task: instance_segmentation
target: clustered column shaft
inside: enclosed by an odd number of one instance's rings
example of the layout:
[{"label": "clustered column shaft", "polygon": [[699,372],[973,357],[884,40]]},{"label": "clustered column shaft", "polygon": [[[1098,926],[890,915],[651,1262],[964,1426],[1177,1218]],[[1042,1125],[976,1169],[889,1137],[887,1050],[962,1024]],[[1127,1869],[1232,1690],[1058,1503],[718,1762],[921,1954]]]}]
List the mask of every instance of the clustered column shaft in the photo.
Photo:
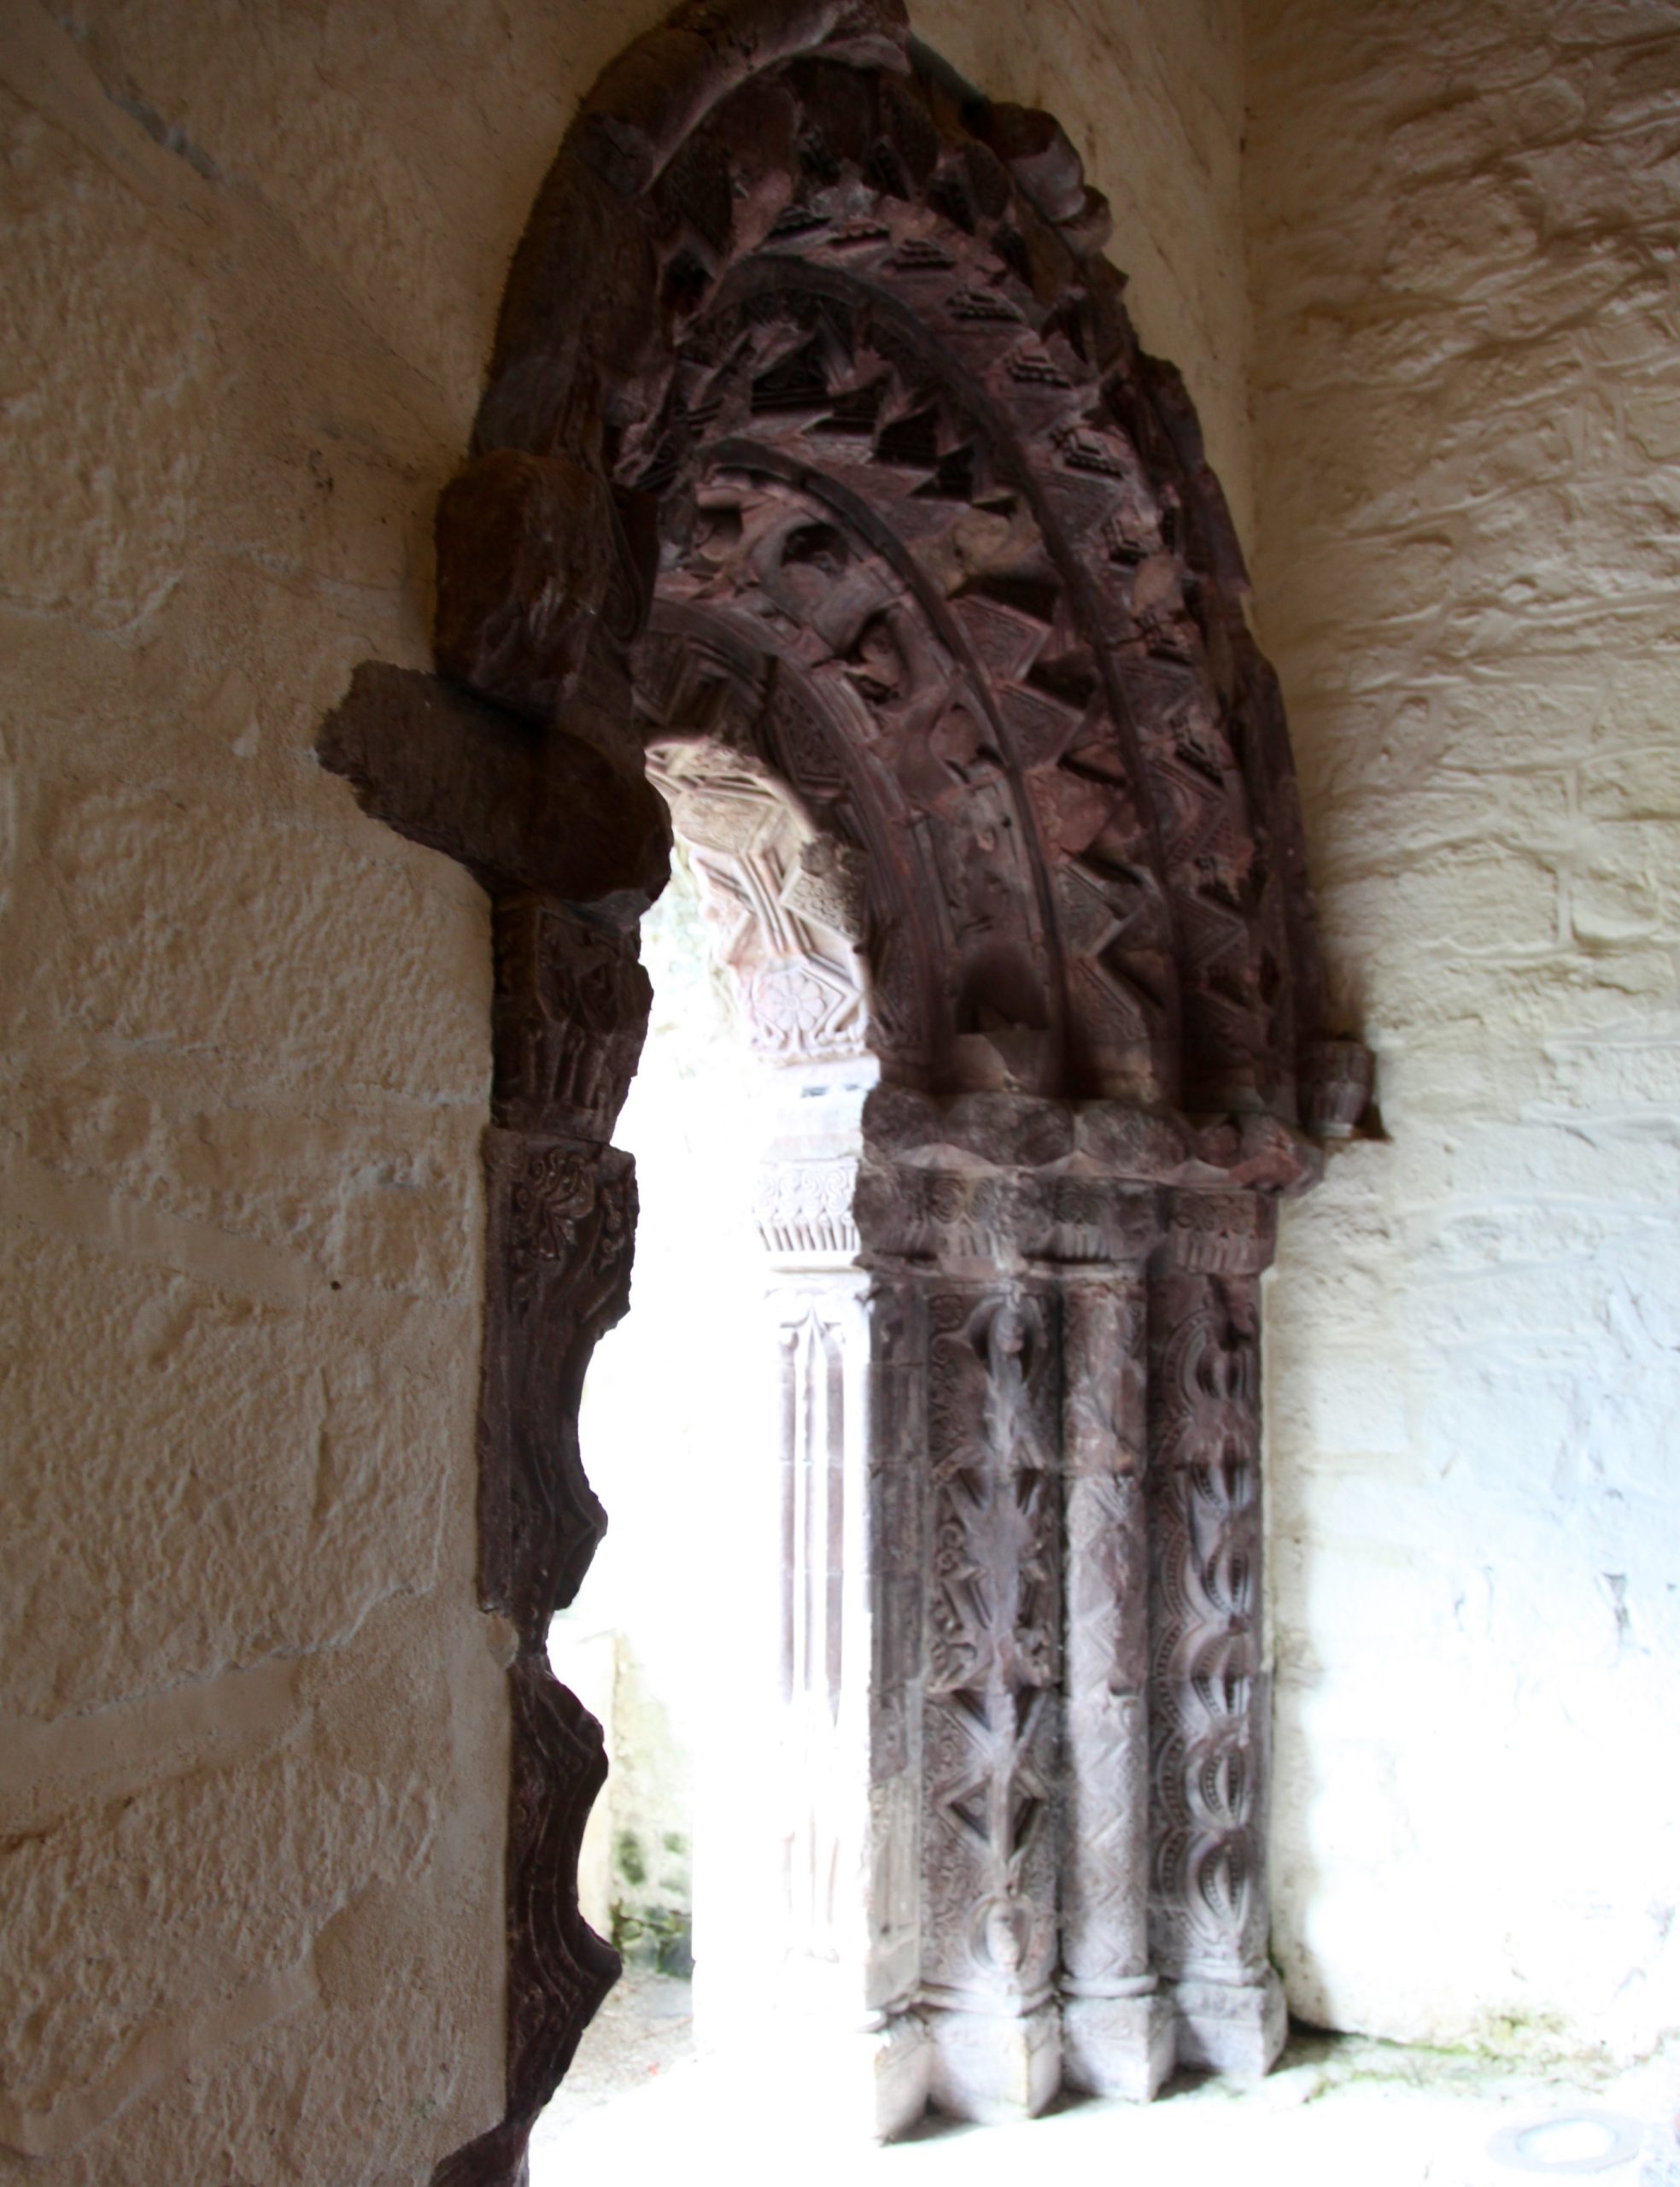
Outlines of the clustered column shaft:
[{"label": "clustered column shaft", "polygon": [[[1098,2094],[1147,2099],[1179,2062],[1231,2072],[1263,2072],[1282,2041],[1282,1996],[1267,1962],[1263,1809],[1268,1693],[1262,1658],[1258,1279],[1272,1252],[1276,1193],[1310,1172],[1311,1154],[1280,1128],[1258,1187],[1204,1158],[1191,1185],[1130,1172],[1014,1171],[939,1151],[865,1170],[860,1206],[866,1261],[896,1301],[899,1380],[913,1360],[922,1397],[899,1404],[901,1423],[921,1413],[919,1498],[899,1493],[893,1522],[911,1527],[922,1571],[919,1620],[899,1615],[905,1647],[918,1621],[920,1797],[919,1978],[910,2000],[926,2028],[927,2088],[941,2108],[981,2120],[1038,2110],[1064,2081]],[[1133,1128],[1116,1109],[1100,1121],[1115,1139]]]},{"label": "clustered column shaft", "polygon": [[1256,1194],[1178,1195],[1150,1290],[1150,1458],[1148,1484],[1151,1641],[1149,1699],[1154,1787],[1150,1933],[1156,1963],[1175,1990],[1179,2061],[1220,2071],[1262,2073],[1281,2048],[1285,2019],[1280,1986],[1268,1963],[1264,1827],[1270,1691],[1262,1654],[1259,1275],[1273,1255],[1273,1207]]},{"label": "clustered column shaft", "polygon": [[1059,2083],[1058,2028],[1052,1999],[1057,1951],[1053,1814],[1061,1646],[1057,1400],[1059,1380],[1054,1293],[1042,1282],[958,1281],[945,1275],[927,1283],[928,1566],[924,1699],[922,1992],[934,2006],[932,2090],[935,2101],[969,2116],[1039,2108]]},{"label": "clustered column shaft", "polygon": [[1065,2078],[1092,2093],[1146,2100],[1162,2082],[1174,2062],[1173,2024],[1150,1962],[1148,1908],[1150,1756],[1148,1711],[1149,1571],[1144,1501],[1147,1411],[1146,1286],[1142,1264],[1069,1272],[1062,1280],[1063,1430],[1063,1548],[1066,1577],[1066,1660],[1063,1709],[1061,1989]]}]

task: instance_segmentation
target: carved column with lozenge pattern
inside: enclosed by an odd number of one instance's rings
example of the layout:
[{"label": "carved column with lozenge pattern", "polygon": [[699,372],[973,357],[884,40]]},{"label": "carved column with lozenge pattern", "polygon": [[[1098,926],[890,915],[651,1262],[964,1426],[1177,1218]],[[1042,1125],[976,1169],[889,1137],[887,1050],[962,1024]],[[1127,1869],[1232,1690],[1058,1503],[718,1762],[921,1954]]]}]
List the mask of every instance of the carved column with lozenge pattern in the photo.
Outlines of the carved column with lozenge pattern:
[{"label": "carved column with lozenge pattern", "polygon": [[1149,1558],[1145,1507],[1147,1432],[1146,1264],[1157,1232],[1156,1194],[1133,1186],[1094,1183],[1059,1192],[1062,1347],[1063,1546],[1066,1609],[1061,1816],[1061,1903],[1063,2073],[1070,2084],[1098,2095],[1147,2101],[1171,2072],[1174,2049],[1174,2014],[1152,1966],[1150,1934]]}]

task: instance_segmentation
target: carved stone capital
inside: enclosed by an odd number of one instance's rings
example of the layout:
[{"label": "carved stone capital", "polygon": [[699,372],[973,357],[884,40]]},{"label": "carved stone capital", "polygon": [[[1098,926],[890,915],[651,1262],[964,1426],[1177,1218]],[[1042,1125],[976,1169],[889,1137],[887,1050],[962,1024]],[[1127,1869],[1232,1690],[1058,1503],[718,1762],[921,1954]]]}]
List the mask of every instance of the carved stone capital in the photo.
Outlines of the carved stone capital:
[{"label": "carved stone capital", "polygon": [[717,960],[729,976],[745,1029],[754,1051],[776,1063],[815,1064],[860,1058],[865,1052],[867,976],[854,946],[863,929],[860,853],[846,843],[812,833],[787,791],[753,754],[723,744],[656,742],[650,753],[650,767],[688,849]]},{"label": "carved stone capital", "polygon": [[493,1023],[495,1064],[492,1112],[497,1124],[511,1129],[604,1140],[611,1135],[643,1046],[651,1000],[651,984],[637,960],[635,935],[587,923],[544,899],[523,894],[499,901],[495,912],[495,986]]},{"label": "carved stone capital", "polygon": [[755,1181],[753,1217],[764,1248],[780,1262],[819,1266],[849,1265],[856,1262],[861,1246],[855,1210],[859,1165],[855,1157],[840,1155],[822,1158],[770,1159],[761,1164]]},{"label": "carved stone capital", "polygon": [[1195,1122],[1178,1115],[1113,1101],[1073,1101],[1005,1093],[934,1097],[893,1086],[875,1088],[864,1107],[864,1134],[873,1158],[912,1167],[1078,1176],[1118,1184],[1249,1191],[1288,1196],[1309,1187],[1321,1175],[1322,1155],[1313,1141],[1273,1116],[1257,1111]]},{"label": "carved stone capital", "polygon": [[1358,1040],[1343,1038],[1309,1042],[1302,1053],[1299,1075],[1302,1111],[1308,1129],[1321,1139],[1332,1141],[1348,1139],[1356,1133],[1369,1106],[1374,1084],[1375,1062],[1371,1052]]},{"label": "carved stone capital", "polygon": [[1164,1234],[1157,1261],[1162,1270],[1253,1275],[1270,1266],[1275,1253],[1277,1219],[1275,1200],[1255,1192],[1180,1191],[1168,1195]]}]

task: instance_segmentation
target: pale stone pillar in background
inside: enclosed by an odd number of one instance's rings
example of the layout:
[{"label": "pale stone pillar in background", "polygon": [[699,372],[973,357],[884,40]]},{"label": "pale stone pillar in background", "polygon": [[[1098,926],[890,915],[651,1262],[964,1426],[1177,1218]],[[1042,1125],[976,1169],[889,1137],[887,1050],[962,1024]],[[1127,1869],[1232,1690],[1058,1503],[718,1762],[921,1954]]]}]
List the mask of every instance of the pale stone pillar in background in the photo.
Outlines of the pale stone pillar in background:
[{"label": "pale stone pillar in background", "polygon": [[[858,1266],[855,1153],[813,1152],[810,1143],[763,1164],[756,1214],[773,1275],[768,1301],[778,1351],[777,1475],[781,1562],[776,1797],[783,1867],[779,1968],[768,2013],[777,2073],[816,2084],[827,2115],[850,2118],[875,2135],[897,2133],[920,2116],[928,2097],[923,2028],[913,2009],[919,1961],[917,1804],[919,1603],[915,1453],[924,1410],[904,1357],[914,1307]],[[822,1112],[840,1139],[855,1111],[831,1096]]]}]

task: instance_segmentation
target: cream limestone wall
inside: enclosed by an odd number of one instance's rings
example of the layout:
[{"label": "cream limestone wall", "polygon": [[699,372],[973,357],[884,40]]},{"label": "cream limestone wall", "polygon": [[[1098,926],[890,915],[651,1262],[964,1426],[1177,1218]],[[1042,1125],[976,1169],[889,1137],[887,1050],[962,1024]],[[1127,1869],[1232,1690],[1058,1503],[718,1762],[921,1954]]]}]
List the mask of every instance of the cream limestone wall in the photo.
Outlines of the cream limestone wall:
[{"label": "cream limestone wall", "polygon": [[1289,699],[1332,976],[1346,1017],[1376,1045],[1387,1140],[1337,1157],[1325,1187],[1291,1216],[1268,1309],[1278,1700],[1277,1939],[1295,2009],[1323,2024],[1452,2043],[1637,2052],[1680,2026],[1680,1821],[1674,1733],[1680,1633],[1680,10],[1648,0],[1256,0],[1250,15],[1248,156],[1261,627]]},{"label": "cream limestone wall", "polygon": [[[486,1109],[489,959],[484,902],[459,870],[367,822],[310,757],[315,725],[361,657],[425,663],[432,501],[464,449],[506,261],[577,97],[618,46],[663,12],[657,0],[524,0],[448,10],[413,0],[4,0],[1,6],[0,723],[7,788],[0,805],[7,1430],[0,1605],[0,2178],[45,2182],[408,2183],[500,2112],[505,1633],[473,1607],[471,1441],[481,1273],[476,1144]],[[1241,517],[1248,505],[1235,153],[1240,97],[1235,5],[987,3],[918,10],[917,27],[987,90],[1057,109],[1113,199],[1145,339],[1185,366]]]},{"label": "cream limestone wall", "polygon": [[474,1607],[472,1432],[482,1274],[477,1149],[488,1086],[489,953],[484,901],[458,869],[368,822],[310,755],[316,724],[361,657],[425,662],[431,505],[465,446],[506,261],[578,91],[655,7],[437,9],[397,0],[5,3],[0,308],[0,653],[5,739],[3,1267],[8,1336],[0,1701],[0,2178],[60,2183],[409,2183],[501,2111],[506,1634]]},{"label": "cream limestone wall", "polygon": [[[309,756],[315,724],[360,657],[424,663],[432,500],[464,447],[506,262],[578,91],[660,6],[575,0],[445,11],[413,0],[7,1],[0,10],[0,800],[7,1423],[0,1618],[0,2180],[409,2183],[500,2110],[505,1633],[473,1608],[471,1435],[481,1269],[476,1146],[489,1080],[485,906],[460,871],[366,822]],[[1285,677],[1338,1001],[1380,1050],[1386,1143],[1351,1149],[1290,1221],[1269,1310],[1278,1662],[1277,1940],[1297,2011],[1330,2024],[1437,2040],[1636,2052],[1680,2021],[1671,1723],[1680,1591],[1672,1444],[1680,1410],[1680,1007],[1676,996],[1680,464],[1677,12],[1670,5],[1252,0],[1245,34],[1237,0],[926,0],[915,27],[983,89],[1058,112],[1109,196],[1142,337],[1184,369],[1259,577],[1258,622]]]}]

